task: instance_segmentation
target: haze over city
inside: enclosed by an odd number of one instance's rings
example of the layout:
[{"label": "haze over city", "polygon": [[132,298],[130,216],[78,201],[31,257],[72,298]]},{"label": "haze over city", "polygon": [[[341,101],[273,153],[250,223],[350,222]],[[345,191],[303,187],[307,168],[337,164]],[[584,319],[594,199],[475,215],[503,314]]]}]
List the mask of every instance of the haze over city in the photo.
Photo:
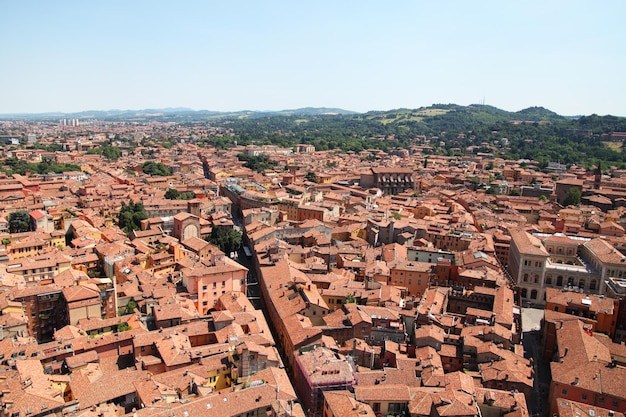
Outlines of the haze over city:
[{"label": "haze over city", "polygon": [[626,11],[625,2],[459,2],[314,2],[182,2],[145,1],[69,2],[1,2],[0,11],[4,21],[0,28],[2,96],[0,113],[10,113],[178,107],[224,111],[249,110],[275,110],[303,107],[336,107],[360,112],[445,103],[469,104],[483,102],[511,111],[540,105],[563,115],[600,114],[626,115],[626,85],[623,81],[625,31],[621,21]]}]

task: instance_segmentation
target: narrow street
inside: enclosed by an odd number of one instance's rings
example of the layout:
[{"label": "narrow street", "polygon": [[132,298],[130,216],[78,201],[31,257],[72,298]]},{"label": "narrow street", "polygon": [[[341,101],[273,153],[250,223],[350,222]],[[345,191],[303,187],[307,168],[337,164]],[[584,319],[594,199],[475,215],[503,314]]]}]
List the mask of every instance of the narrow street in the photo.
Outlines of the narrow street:
[{"label": "narrow street", "polygon": [[542,360],[542,341],[541,320],[543,317],[543,310],[535,308],[522,308],[522,326],[523,332],[522,341],[526,358],[533,359],[534,379],[534,385],[532,397],[527,399],[528,410],[531,417],[547,417],[548,405],[548,397],[551,378],[549,364]]},{"label": "narrow street", "polygon": [[247,280],[246,285],[247,289],[247,293],[246,295],[251,302],[255,309],[263,310],[263,304],[257,276],[256,275],[253,258],[246,256],[242,246],[237,253],[237,257],[235,260],[240,264],[248,268]]}]

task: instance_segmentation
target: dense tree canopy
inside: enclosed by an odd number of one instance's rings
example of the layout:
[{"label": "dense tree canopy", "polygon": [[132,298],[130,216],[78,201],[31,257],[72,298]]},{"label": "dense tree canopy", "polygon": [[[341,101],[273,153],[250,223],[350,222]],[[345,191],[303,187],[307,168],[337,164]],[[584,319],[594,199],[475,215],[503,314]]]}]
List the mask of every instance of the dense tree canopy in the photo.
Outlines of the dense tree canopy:
[{"label": "dense tree canopy", "polygon": [[306,179],[309,181],[313,182],[317,182],[318,178],[315,172],[313,171],[308,171],[306,175]]},{"label": "dense tree canopy", "polygon": [[564,204],[565,206],[574,205],[576,206],[580,204],[581,200],[581,191],[579,188],[575,187],[570,187],[568,191],[568,193],[565,200],[564,199]]},{"label": "dense tree canopy", "polygon": [[81,171],[80,166],[73,164],[58,163],[47,161],[36,163],[30,163],[25,161],[25,160],[13,158],[6,158],[3,163],[4,167],[2,170],[9,175],[14,174],[24,175],[28,172],[35,174],[59,173],[71,171]]},{"label": "dense tree canopy", "polygon": [[214,227],[210,236],[206,240],[211,243],[218,246],[224,253],[229,254],[238,251],[241,246],[242,240],[242,233],[234,229],[229,229],[218,227]]},{"label": "dense tree canopy", "polygon": [[194,198],[195,197],[195,193],[193,191],[181,192],[174,188],[170,188],[166,191],[165,196],[165,198],[171,200],[190,200]]},{"label": "dense tree canopy", "polygon": [[106,159],[111,160],[117,160],[121,155],[121,150],[117,147],[112,146],[108,145],[104,145],[87,151],[88,154],[94,154],[103,155]]},{"label": "dense tree canopy", "polygon": [[142,171],[146,174],[156,176],[167,176],[171,175],[171,171],[169,167],[166,166],[159,162],[148,161],[142,164]]},{"label": "dense tree canopy", "polygon": [[28,211],[24,210],[20,210],[9,214],[8,219],[8,227],[10,233],[16,233],[27,232],[35,230]]},{"label": "dense tree canopy", "polygon": [[131,201],[127,204],[123,203],[122,204],[118,218],[118,227],[123,230],[126,234],[130,234],[134,230],[140,230],[141,226],[141,221],[148,218],[147,212],[146,212],[142,203],[141,202],[135,203]]},{"label": "dense tree canopy", "polygon": [[276,161],[271,161],[267,155],[250,156],[243,154],[238,154],[237,157],[240,161],[245,161],[244,166],[258,172],[261,172],[267,169],[272,169],[276,165]]}]

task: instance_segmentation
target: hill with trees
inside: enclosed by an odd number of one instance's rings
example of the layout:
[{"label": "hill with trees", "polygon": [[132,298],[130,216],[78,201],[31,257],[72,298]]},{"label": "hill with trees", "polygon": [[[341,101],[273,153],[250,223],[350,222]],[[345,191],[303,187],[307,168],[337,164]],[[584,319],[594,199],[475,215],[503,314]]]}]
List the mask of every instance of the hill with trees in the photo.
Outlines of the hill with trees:
[{"label": "hill with trees", "polygon": [[213,123],[233,130],[232,137],[219,136],[209,137],[203,141],[219,148],[227,148],[236,143],[240,145],[257,144],[272,144],[284,147],[291,147],[298,143],[312,144],[319,150],[336,150],[360,152],[369,149],[378,149],[388,152],[398,148],[407,149],[414,145],[427,145],[433,153],[452,155],[465,155],[470,148],[474,152],[486,152],[509,159],[532,159],[546,165],[551,161],[569,164],[595,165],[600,161],[619,166],[626,166],[626,154],[621,151],[621,142],[608,147],[606,135],[612,132],[626,132],[626,119],[621,117],[592,115],[575,118],[564,117],[542,107],[531,107],[514,113],[486,105],[461,106],[453,104],[438,104],[429,107],[414,109],[400,109],[351,115],[283,115],[259,118],[231,119]]}]

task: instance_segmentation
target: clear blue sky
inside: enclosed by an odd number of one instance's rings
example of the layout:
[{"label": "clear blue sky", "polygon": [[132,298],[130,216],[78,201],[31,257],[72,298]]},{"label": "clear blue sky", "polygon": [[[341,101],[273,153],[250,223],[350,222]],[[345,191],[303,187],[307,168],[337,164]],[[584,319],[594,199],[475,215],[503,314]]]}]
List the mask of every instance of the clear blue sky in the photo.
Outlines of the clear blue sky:
[{"label": "clear blue sky", "polygon": [[437,103],[471,104],[481,102],[514,111],[531,106],[543,106],[564,115],[601,114],[626,115],[626,1],[308,1],[163,1],[153,0],[49,1],[1,0],[0,5],[0,113],[184,107],[223,111],[248,110],[276,110],[312,106],[338,107],[358,111],[416,108]]}]

